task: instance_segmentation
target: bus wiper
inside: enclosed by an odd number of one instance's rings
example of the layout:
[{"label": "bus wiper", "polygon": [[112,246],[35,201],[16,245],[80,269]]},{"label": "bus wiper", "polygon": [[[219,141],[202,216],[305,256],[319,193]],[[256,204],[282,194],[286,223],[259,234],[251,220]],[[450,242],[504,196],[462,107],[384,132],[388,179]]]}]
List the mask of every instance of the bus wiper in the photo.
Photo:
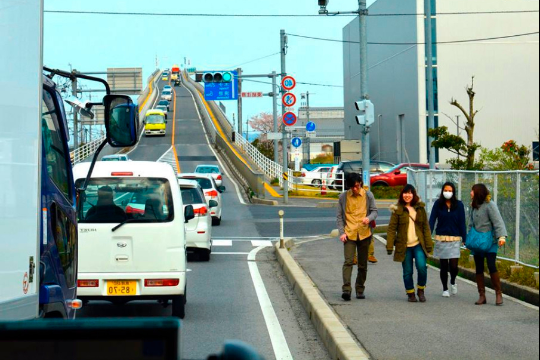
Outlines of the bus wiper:
[{"label": "bus wiper", "polygon": [[130,223],[147,223],[154,222],[154,220],[148,219],[127,219],[112,229],[112,232],[114,232],[120,228],[124,225]]}]

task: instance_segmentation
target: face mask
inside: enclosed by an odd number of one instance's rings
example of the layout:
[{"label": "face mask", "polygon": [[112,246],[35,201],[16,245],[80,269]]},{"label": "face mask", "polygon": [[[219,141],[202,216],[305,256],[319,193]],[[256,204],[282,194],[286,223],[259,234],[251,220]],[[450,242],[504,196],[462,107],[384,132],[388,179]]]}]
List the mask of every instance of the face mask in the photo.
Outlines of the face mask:
[{"label": "face mask", "polygon": [[453,198],[453,192],[443,192],[443,195],[445,199],[449,200]]}]

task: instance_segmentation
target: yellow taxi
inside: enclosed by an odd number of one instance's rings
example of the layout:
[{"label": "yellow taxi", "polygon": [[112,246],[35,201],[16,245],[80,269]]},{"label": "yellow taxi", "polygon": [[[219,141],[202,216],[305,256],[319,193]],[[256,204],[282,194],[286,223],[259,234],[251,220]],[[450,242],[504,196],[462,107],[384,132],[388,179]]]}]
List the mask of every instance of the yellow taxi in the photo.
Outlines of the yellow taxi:
[{"label": "yellow taxi", "polygon": [[166,117],[164,112],[160,110],[152,109],[154,110],[149,110],[146,114],[144,122],[145,128],[145,136],[154,136],[152,135],[165,136],[166,134],[166,128],[167,122]]}]

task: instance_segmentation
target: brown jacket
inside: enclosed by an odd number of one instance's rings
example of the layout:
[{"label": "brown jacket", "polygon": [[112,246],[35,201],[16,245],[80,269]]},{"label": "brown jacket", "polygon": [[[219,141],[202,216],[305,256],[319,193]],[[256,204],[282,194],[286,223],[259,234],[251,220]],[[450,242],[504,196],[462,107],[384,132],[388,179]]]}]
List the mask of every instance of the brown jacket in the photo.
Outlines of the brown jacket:
[{"label": "brown jacket", "polygon": [[[394,261],[399,262],[404,262],[407,249],[409,223],[409,213],[404,206],[399,204],[391,206],[392,215],[388,229],[387,244],[387,249],[389,252],[394,250],[395,245]],[[424,203],[420,202],[414,207],[417,212],[416,220],[415,222],[416,232],[422,247],[427,256],[433,251],[433,242],[429,222]]]}]

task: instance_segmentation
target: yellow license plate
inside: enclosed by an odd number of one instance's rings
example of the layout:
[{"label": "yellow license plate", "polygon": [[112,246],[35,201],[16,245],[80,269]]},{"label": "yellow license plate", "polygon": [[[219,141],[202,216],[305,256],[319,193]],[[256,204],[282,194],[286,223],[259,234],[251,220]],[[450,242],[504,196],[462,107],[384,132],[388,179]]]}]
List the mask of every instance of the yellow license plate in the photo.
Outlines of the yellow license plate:
[{"label": "yellow license plate", "polygon": [[107,281],[107,296],[135,296],[137,291],[137,281]]}]

